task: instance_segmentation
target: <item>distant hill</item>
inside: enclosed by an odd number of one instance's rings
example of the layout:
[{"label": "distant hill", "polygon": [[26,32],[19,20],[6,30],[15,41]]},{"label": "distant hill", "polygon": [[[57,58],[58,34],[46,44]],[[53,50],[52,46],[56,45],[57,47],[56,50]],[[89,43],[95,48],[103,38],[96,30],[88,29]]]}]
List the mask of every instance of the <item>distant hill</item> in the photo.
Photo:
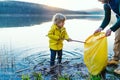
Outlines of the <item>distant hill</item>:
[{"label": "distant hill", "polygon": [[51,7],[46,5],[31,3],[26,2],[14,1],[0,1],[0,14],[36,14],[43,15],[47,14],[52,15],[56,13],[57,12],[59,12],[65,14],[90,14],[88,12],[82,11],[75,11],[67,10],[59,8]]},{"label": "distant hill", "polygon": [[83,16],[85,15],[98,14],[96,15],[101,14],[102,11],[98,10],[100,11],[96,10],[92,11],[93,10],[89,11],[75,11],[63,9],[49,6],[40,4],[30,3],[26,2],[14,1],[0,1],[0,23],[1,21],[0,27],[14,27],[29,26],[39,24],[43,22],[49,21],[51,20],[53,15],[56,13],[62,13],[66,15],[67,19],[82,19],[80,18],[85,19],[85,18],[89,19],[87,18],[92,19],[101,19],[101,17],[95,16],[94,17],[88,16]]},{"label": "distant hill", "polygon": [[60,12],[66,14],[86,14],[86,12],[79,12],[75,11],[77,12],[73,11],[67,10],[59,8],[51,7],[46,5],[31,3],[16,1],[0,1],[0,14],[41,14],[39,15],[46,14],[55,14],[56,12]]}]

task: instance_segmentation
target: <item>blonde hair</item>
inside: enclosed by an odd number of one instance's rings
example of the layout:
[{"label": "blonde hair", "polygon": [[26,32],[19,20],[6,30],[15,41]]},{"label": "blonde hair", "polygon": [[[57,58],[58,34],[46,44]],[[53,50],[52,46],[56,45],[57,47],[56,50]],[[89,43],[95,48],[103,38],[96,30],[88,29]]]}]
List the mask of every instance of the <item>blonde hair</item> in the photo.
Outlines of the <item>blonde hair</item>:
[{"label": "blonde hair", "polygon": [[58,24],[59,22],[67,20],[66,19],[66,18],[63,14],[59,13],[57,13],[53,16],[53,20],[52,18],[54,24]]}]

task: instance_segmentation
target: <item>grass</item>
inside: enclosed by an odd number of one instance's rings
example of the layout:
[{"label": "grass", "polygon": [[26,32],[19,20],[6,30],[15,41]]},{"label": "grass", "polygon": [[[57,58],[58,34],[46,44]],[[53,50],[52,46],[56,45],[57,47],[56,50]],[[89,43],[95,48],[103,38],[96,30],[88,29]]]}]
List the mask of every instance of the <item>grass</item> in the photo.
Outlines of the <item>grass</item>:
[{"label": "grass", "polygon": [[[34,80],[43,80],[42,75],[43,74],[39,73],[33,72],[33,74]],[[58,80],[70,80],[70,77],[66,74],[64,75],[62,77],[62,75],[58,77]],[[30,76],[28,75],[22,75],[22,80],[30,80]]]},{"label": "grass", "polygon": [[100,75],[95,76],[91,75],[90,76],[90,80],[101,80],[101,79]]},{"label": "grass", "polygon": [[62,76],[60,76],[59,75],[58,80],[70,80],[70,77],[66,74]]},{"label": "grass", "polygon": [[30,80],[30,77],[27,75],[22,75],[22,80]]},{"label": "grass", "polygon": [[33,75],[35,80],[43,80],[42,75],[43,74],[39,73],[34,72]]},{"label": "grass", "polygon": [[[43,74],[39,73],[33,72],[33,74],[34,80],[43,80],[42,75]],[[31,80],[29,75],[22,75],[22,80]]]}]

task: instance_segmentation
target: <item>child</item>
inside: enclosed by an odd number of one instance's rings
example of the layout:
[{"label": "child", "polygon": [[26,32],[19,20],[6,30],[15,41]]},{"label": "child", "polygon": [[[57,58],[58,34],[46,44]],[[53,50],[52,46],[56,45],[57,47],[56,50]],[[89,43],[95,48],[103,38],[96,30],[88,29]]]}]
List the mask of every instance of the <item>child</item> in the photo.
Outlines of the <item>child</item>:
[{"label": "child", "polygon": [[63,14],[59,13],[56,13],[53,17],[53,25],[52,25],[50,30],[49,31],[47,36],[49,37],[49,46],[51,54],[50,59],[50,65],[51,67],[55,65],[55,63],[56,53],[58,56],[57,55],[58,60],[58,64],[60,64],[62,59],[62,54],[63,42],[64,40],[71,41],[73,40],[71,39],[70,39],[68,35],[64,26],[64,23],[66,18]]}]

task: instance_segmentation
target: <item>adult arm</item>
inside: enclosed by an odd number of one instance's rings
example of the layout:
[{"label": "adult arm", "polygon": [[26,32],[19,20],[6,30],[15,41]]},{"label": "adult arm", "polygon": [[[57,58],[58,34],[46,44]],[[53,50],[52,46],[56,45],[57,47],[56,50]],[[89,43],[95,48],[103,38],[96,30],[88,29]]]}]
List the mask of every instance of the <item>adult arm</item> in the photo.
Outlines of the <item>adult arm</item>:
[{"label": "adult arm", "polygon": [[105,16],[101,25],[100,28],[104,29],[109,23],[111,18],[111,10],[108,4],[104,4],[104,6]]},{"label": "adult arm", "polygon": [[114,32],[120,27],[120,17],[117,21],[110,29]]}]

